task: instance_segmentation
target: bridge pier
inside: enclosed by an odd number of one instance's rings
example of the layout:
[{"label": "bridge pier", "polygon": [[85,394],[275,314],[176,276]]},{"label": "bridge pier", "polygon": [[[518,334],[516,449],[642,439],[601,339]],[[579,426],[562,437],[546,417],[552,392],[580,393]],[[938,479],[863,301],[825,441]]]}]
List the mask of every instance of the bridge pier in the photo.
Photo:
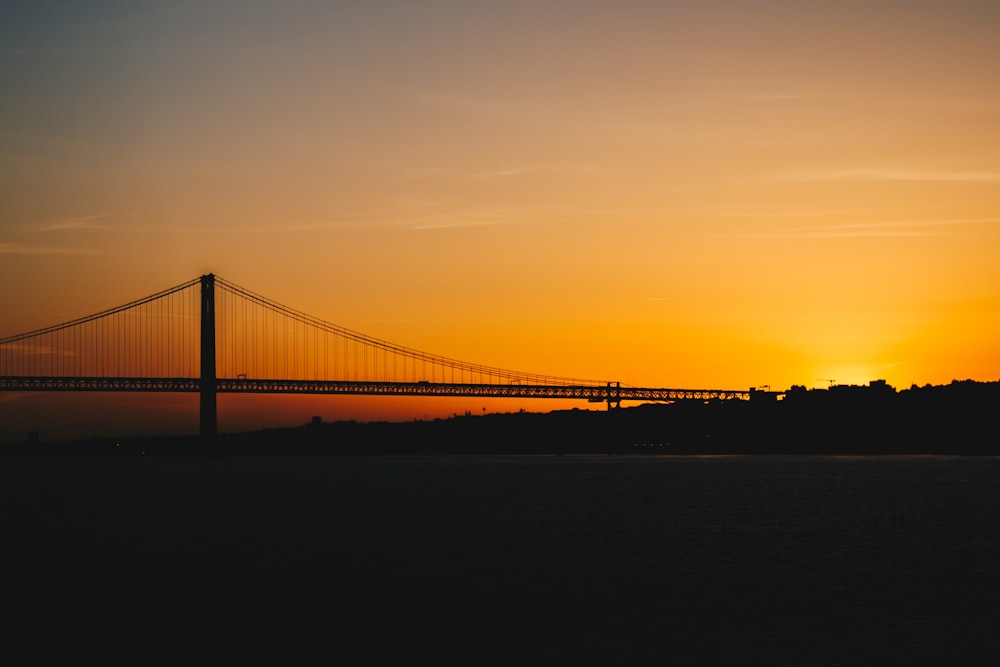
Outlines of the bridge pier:
[{"label": "bridge pier", "polygon": [[613,383],[609,382],[607,384],[607,408],[608,410],[620,408],[621,399],[620,394],[620,382]]},{"label": "bridge pier", "polygon": [[214,439],[217,433],[217,389],[216,366],[215,305],[215,274],[201,275],[200,362],[200,436],[204,439]]}]

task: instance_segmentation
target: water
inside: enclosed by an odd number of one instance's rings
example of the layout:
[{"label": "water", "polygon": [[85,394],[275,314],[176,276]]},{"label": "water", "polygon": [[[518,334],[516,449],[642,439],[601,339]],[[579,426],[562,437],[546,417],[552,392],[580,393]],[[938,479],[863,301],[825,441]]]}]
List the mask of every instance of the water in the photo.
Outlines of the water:
[{"label": "water", "polygon": [[403,654],[408,662],[480,664],[732,664],[815,665],[978,664],[981,652],[998,650],[996,601],[1000,598],[1000,459],[931,457],[247,457],[211,461],[162,457],[1,460],[0,467],[5,559],[12,601],[27,631],[62,637],[72,630],[79,645],[127,655],[278,656],[288,661],[298,652],[363,663]]}]

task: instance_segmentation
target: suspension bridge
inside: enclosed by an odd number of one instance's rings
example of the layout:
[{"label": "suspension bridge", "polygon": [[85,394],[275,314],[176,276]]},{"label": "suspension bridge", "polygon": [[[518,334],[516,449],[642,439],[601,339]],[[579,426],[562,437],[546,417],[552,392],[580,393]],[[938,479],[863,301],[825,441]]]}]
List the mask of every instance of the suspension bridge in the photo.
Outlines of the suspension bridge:
[{"label": "suspension bridge", "polygon": [[750,391],[706,390],[631,387],[619,382],[588,380],[522,372],[462,361],[399,345],[332,324],[266,298],[210,273],[135,301],[57,325],[0,338],[0,391],[107,392],[196,392],[200,394],[200,434],[208,438],[217,434],[217,393],[343,394],[577,399],[617,406],[623,401],[729,400],[750,398]]}]

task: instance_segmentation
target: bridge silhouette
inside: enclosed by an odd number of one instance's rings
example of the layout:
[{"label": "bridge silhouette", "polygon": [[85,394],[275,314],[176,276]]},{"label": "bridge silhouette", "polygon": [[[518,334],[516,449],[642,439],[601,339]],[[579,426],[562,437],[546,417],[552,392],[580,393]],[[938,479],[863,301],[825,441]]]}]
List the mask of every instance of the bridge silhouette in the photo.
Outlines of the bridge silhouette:
[{"label": "bridge silhouette", "polygon": [[149,296],[78,319],[0,339],[0,391],[107,392],[196,392],[200,394],[200,435],[212,438],[217,432],[217,393],[339,394],[578,399],[607,404],[609,410],[624,401],[735,400],[749,399],[751,391],[633,387],[614,381],[598,381],[522,372],[458,360],[391,343],[330,323],[261,296],[211,273]]}]

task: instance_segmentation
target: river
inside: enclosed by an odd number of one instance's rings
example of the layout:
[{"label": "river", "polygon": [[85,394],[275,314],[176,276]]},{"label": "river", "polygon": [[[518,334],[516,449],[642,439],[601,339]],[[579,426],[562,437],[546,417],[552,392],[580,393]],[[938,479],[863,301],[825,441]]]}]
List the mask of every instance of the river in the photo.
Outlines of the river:
[{"label": "river", "polygon": [[419,664],[513,665],[710,664],[838,665],[977,664],[979,655],[999,649],[997,604],[1000,588],[1000,459],[951,457],[638,456],[236,457],[231,458],[131,457],[0,459],[8,609],[17,610],[10,636],[31,639],[40,657],[69,643],[79,652],[140,660],[160,656],[230,659],[271,657],[293,663],[307,655],[356,664],[380,664],[388,658]]}]

